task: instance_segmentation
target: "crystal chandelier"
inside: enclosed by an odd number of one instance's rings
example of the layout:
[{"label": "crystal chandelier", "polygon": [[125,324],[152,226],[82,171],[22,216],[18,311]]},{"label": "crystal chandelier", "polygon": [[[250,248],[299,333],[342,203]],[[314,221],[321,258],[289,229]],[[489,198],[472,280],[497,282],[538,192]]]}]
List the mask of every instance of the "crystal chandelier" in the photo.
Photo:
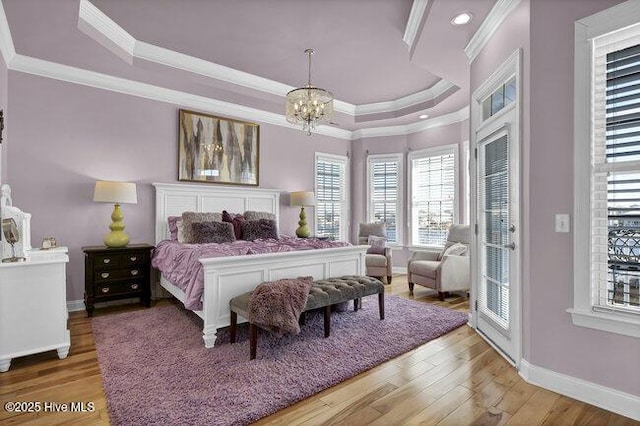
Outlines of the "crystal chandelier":
[{"label": "crystal chandelier", "polygon": [[333,96],[331,92],[311,85],[311,56],[315,50],[307,48],[304,52],[308,54],[309,71],[308,78],[308,84],[303,87],[294,89],[287,93],[286,98],[286,117],[288,122],[293,124],[302,125],[302,129],[307,131],[309,136],[318,124],[328,123],[333,115],[334,110],[333,105]]}]

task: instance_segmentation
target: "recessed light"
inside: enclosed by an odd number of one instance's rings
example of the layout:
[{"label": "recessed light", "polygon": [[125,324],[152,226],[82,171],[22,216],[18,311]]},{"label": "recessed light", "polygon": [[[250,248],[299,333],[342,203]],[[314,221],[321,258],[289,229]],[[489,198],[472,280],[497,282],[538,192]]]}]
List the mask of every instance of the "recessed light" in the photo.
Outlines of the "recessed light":
[{"label": "recessed light", "polygon": [[464,25],[468,23],[472,20],[472,14],[468,12],[463,12],[454,17],[450,22],[454,25]]},{"label": "recessed light", "polygon": [[419,116],[420,119],[424,119],[428,118],[428,115],[427,114],[423,114]]}]

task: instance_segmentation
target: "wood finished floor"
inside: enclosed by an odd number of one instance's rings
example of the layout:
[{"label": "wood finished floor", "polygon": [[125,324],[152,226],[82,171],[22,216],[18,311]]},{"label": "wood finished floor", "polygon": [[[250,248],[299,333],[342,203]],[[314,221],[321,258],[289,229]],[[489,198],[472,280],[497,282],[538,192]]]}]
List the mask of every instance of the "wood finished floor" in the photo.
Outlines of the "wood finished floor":
[{"label": "wood finished floor", "polygon": [[[640,424],[632,420],[526,383],[508,363],[466,325],[448,334],[259,421],[257,425],[328,424],[361,425],[439,424],[444,425],[605,425],[616,426]],[[87,413],[13,413],[0,408],[0,424],[56,425],[60,424],[109,425],[109,419],[90,321],[84,312],[70,313],[71,349],[68,359],[58,360],[55,351],[14,359],[10,371],[0,374],[0,400],[2,408],[7,401],[94,402],[96,411]],[[417,286],[415,296],[409,295],[405,276],[396,276],[392,285],[387,287],[387,292],[426,303],[432,303],[468,313],[468,299],[455,295],[440,303],[433,291]],[[96,316],[143,308],[135,305],[103,308],[96,311]],[[168,300],[161,300],[156,305],[173,303]]]}]

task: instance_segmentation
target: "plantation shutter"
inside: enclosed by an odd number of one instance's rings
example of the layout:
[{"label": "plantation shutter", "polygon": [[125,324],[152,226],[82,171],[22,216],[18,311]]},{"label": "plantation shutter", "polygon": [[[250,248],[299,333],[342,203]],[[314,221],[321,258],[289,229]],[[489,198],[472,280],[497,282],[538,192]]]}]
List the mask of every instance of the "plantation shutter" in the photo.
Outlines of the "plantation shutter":
[{"label": "plantation shutter", "polygon": [[418,245],[443,247],[445,242],[449,227],[453,224],[455,219],[456,199],[455,195],[456,187],[456,157],[453,149],[446,153],[413,157],[411,161],[412,185],[412,228],[413,244]]},{"label": "plantation shutter", "polygon": [[346,240],[346,234],[346,159],[335,159],[326,157],[318,156],[316,160],[316,197],[317,201],[316,210],[316,232],[317,236],[328,237],[338,240]]},{"label": "plantation shutter", "polygon": [[387,159],[377,159],[374,157],[369,157],[369,166],[370,210],[368,221],[372,222],[382,222],[386,224],[387,234],[387,238],[389,242],[398,242],[398,224],[400,207],[399,203],[400,181],[400,160]]},{"label": "plantation shutter", "polygon": [[594,135],[592,148],[593,174],[591,191],[592,257],[592,281],[593,303],[596,308],[640,313],[640,88],[640,37],[627,29],[594,40],[593,108]]}]

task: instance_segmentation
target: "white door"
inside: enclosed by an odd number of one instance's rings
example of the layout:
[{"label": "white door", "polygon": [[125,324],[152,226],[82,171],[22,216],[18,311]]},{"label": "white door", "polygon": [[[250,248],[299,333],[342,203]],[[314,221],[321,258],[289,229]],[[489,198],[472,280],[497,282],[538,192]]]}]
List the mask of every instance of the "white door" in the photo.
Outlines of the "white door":
[{"label": "white door", "polygon": [[476,220],[477,226],[476,243],[477,268],[476,275],[476,322],[477,330],[488,339],[514,363],[519,359],[519,290],[520,286],[519,273],[519,238],[520,226],[518,218],[518,177],[517,173],[518,155],[518,136],[512,132],[517,125],[515,107],[505,111],[490,124],[477,133],[476,144],[477,154],[476,173]]}]

